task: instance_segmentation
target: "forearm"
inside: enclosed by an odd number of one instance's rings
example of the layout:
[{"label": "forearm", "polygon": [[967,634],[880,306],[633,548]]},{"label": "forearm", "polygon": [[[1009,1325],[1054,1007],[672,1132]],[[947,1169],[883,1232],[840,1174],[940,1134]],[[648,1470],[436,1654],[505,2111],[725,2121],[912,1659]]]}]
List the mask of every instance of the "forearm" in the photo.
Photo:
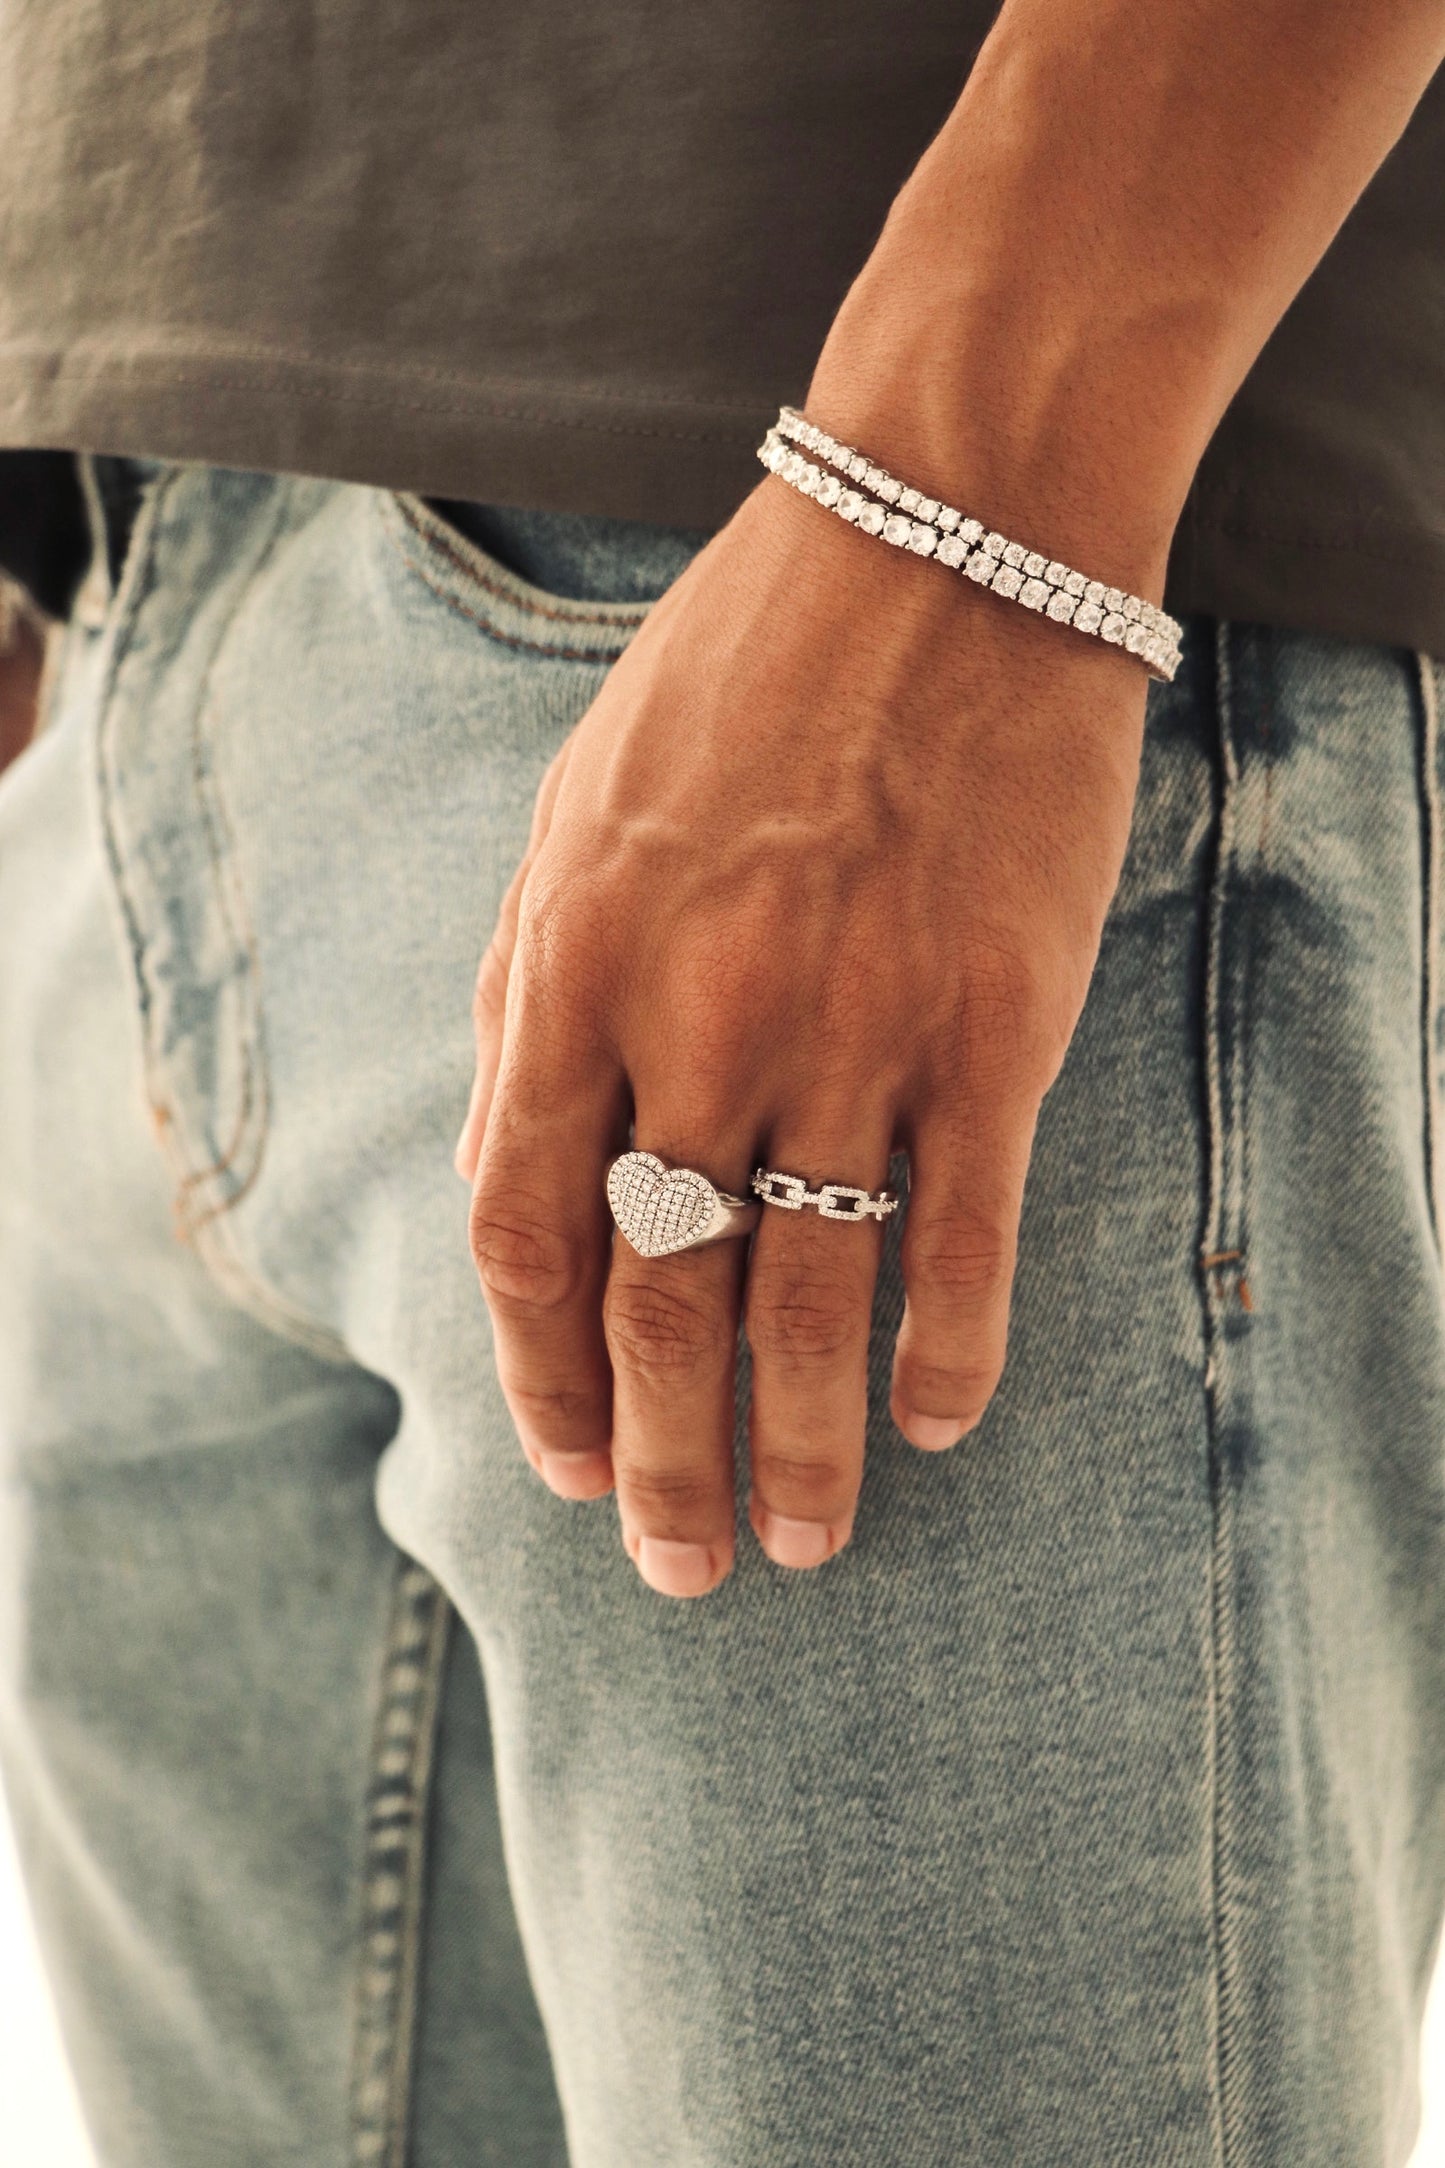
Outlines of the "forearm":
[{"label": "forearm", "polygon": [[1205,443],[1255,355],[1397,137],[1445,52],[1445,5],[1432,0],[1162,0],[1145,9],[1136,0],[1008,0],[952,115],[906,186],[830,334],[808,398],[815,417],[901,471],[978,508],[1007,531],[1124,583],[1156,593],[1173,529]]}]

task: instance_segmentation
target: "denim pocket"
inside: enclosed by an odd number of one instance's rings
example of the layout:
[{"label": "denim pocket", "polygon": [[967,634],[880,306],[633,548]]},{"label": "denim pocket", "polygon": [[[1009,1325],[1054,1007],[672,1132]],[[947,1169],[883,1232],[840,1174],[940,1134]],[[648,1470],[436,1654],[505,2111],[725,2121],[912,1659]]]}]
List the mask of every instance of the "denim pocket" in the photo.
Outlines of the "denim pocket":
[{"label": "denim pocket", "polygon": [[415,578],[444,606],[502,645],[559,660],[606,664],[621,655],[653,605],[650,600],[607,602],[567,598],[536,586],[462,532],[423,498],[409,493],[376,492],[376,502],[384,532]]}]

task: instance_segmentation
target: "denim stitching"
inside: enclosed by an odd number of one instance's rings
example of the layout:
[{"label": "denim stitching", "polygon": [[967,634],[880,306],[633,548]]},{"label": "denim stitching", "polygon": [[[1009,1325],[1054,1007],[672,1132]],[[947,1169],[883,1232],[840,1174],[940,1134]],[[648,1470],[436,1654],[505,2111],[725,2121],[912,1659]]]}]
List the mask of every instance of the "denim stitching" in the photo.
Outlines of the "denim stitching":
[{"label": "denim stitching", "polygon": [[1425,1178],[1429,1218],[1438,1258],[1441,1252],[1441,1127],[1438,1072],[1439,965],[1442,850],[1440,784],[1440,713],[1434,661],[1425,653],[1416,654],[1420,702],[1419,777],[1422,862],[1422,918],[1421,1027]]},{"label": "denim stitching", "polygon": [[1218,2168],[1233,2168],[1240,2155],[1236,2147],[1237,1934],[1231,1914],[1232,1819],[1230,1722],[1236,1687],[1233,1488],[1220,1449],[1218,1391],[1223,1308],[1229,1299],[1216,1268],[1242,1259],[1242,1241],[1236,1239],[1230,1142],[1240,1128],[1242,1033],[1237,1033],[1226,1064],[1222,1029],[1229,910],[1237,867],[1238,762],[1233,732],[1231,625],[1222,620],[1216,629],[1216,700],[1218,769],[1215,859],[1209,892],[1203,1026],[1207,1137],[1207,1200],[1201,1260],[1206,1360],[1204,1378],[1211,1522],[1208,1599],[1206,1778],[1209,1853],[1207,1869],[1212,1953],[1212,2084]]},{"label": "denim stitching", "polygon": [[[485,574],[450,549],[440,536],[431,537],[409,520],[419,539],[446,555],[471,587],[521,612],[578,626],[625,633],[625,637],[604,645],[579,647],[541,641],[502,631],[491,614],[471,607],[447,585],[443,576],[412,554],[387,522],[384,529],[389,543],[404,564],[445,606],[480,630],[487,639],[522,654],[605,667],[620,659],[652,604],[639,604],[635,618],[623,619],[610,615],[547,609],[487,580]],[[405,517],[400,501],[393,497],[392,504]]]},{"label": "denim stitching", "polygon": [[381,1676],[366,1806],[360,1948],[355,2000],[350,2099],[350,2168],[404,2168],[408,2144],[427,1852],[427,1817],[452,1609],[427,1570],[403,1557],[398,1564]]},{"label": "denim stitching", "polygon": [[404,494],[392,494],[389,507],[434,552],[444,557],[471,587],[477,588],[520,612],[563,624],[635,631],[651,605],[646,603],[564,602],[562,597],[543,597],[541,590],[526,591],[527,584],[517,577],[515,586],[489,577],[480,567],[490,561],[480,544],[469,544],[480,564],[474,564],[463,548],[462,541],[443,520]]},{"label": "denim stitching", "polygon": [[[234,1140],[230,1154],[197,1168],[182,1113],[164,1091],[155,1041],[155,1011],[149,977],[144,916],[129,877],[122,807],[124,796],[114,741],[119,719],[115,694],[140,614],[155,587],[158,536],[163,506],[186,475],[178,468],[161,477],[143,505],[131,537],[124,577],[117,593],[112,645],[97,703],[96,784],[103,841],[131,961],[139,1021],[147,1098],[157,1139],[177,1181],[174,1206],[178,1235],[188,1240],[229,1299],[263,1317],[273,1330],[330,1362],[351,1360],[336,1334],[297,1311],[284,1297],[260,1280],[221,1237],[215,1221],[244,1191],[206,1210],[188,1210],[187,1198],[197,1186],[227,1170],[242,1139]],[[198,703],[198,716],[229,624],[219,637]],[[207,830],[208,853],[220,884],[215,837]],[[249,1087],[243,1083],[241,1123],[249,1110]],[[281,524],[279,517],[261,562],[273,547]],[[248,1035],[242,1058],[249,1067],[253,1059]],[[259,1147],[245,1187],[260,1169]],[[259,1029],[259,996],[250,1011]],[[235,607],[239,612],[249,581]]]}]

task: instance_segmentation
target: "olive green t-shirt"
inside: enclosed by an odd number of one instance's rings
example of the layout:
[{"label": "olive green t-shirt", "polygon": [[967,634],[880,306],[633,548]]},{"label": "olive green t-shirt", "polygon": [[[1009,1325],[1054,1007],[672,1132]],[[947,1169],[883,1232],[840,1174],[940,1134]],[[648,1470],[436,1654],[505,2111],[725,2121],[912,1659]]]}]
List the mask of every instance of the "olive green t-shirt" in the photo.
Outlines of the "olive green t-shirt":
[{"label": "olive green t-shirt", "polygon": [[[723,520],[758,476],[752,450],[780,402],[800,399],[832,314],[876,236],[891,198],[954,102],[995,10],[983,0],[725,0],[310,0],[7,0],[0,8],[0,445],[74,447],[332,476],[445,496],[709,526]],[[1175,542],[1169,604],[1445,651],[1445,82],[1440,78],[1260,358],[1209,447]]]}]

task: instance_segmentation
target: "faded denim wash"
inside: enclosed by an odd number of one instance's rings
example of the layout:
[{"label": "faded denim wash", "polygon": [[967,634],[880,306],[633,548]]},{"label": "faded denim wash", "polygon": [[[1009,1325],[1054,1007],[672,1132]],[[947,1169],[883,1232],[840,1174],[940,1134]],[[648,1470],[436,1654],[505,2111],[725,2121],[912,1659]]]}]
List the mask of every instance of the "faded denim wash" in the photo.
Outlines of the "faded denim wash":
[{"label": "faded denim wash", "polygon": [[[1417,2128],[1416,2053],[1445,1877],[1445,1311],[1442,1307],[1441,667],[1413,653],[1192,619],[1177,683],[1152,686],[1135,831],[1082,1024],[1041,1120],[1025,1210],[1008,1372],[979,1433],[943,1457],[907,1449],[886,1420],[888,1360],[902,1302],[894,1223],[877,1297],[872,1438],[853,1545],[815,1576],[771,1567],[741,1518],[736,1572],[697,1605],[656,1597],[627,1562],[610,1502],[563,1504],[531,1475],[499,1395],[451,1152],[471,1081],[470,984],[544,767],[697,537],[487,514],[485,551],[423,500],[354,486],[196,468],[149,468],[134,519],[112,519],[37,742],[0,789],[0,1743],[45,1944],[103,2168],[1400,2168]],[[114,466],[94,462],[99,501],[121,503]]]}]

